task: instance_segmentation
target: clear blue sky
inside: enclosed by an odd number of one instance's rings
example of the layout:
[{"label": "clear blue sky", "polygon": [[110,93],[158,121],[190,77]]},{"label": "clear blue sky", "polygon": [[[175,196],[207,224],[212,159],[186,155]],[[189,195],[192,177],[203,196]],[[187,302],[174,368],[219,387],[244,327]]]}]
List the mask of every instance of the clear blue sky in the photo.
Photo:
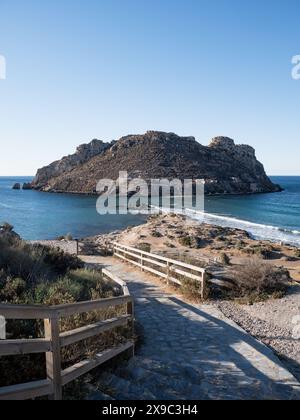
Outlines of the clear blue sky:
[{"label": "clear blue sky", "polygon": [[248,143],[255,147],[269,174],[300,174],[300,82],[291,78],[292,56],[300,53],[300,0],[79,0],[0,0],[0,54],[5,56],[7,61],[7,80],[0,80],[0,175],[33,175],[37,168],[73,151],[77,145],[95,138],[110,140],[131,133],[142,133],[150,129],[176,132],[181,135],[193,135],[204,145],[213,137],[219,135],[231,136],[239,143]]}]

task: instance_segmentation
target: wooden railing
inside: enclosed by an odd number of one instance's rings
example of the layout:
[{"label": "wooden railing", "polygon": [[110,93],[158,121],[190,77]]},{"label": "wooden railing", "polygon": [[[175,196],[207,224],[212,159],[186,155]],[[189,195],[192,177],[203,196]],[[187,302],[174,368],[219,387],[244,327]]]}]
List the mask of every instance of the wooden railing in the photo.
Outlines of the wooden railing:
[{"label": "wooden railing", "polygon": [[208,277],[205,269],[179,261],[171,259],[155,254],[147,252],[115,242],[113,250],[115,256],[140,268],[143,271],[147,271],[164,279],[169,284],[170,282],[181,286],[183,282],[183,279],[193,280],[200,283],[200,293],[202,300],[208,297]]},{"label": "wooden railing", "polygon": [[[129,341],[119,346],[105,350],[90,359],[84,360],[62,371],[61,362],[61,348],[73,344],[121,326],[133,325],[134,310],[133,305],[133,300],[129,293],[126,283],[116,277],[106,270],[101,271],[107,277],[117,283],[122,287],[124,295],[119,297],[55,306],[35,306],[0,304],[0,314],[7,319],[20,320],[44,320],[45,332],[45,337],[37,339],[7,340],[0,340],[0,356],[8,356],[41,353],[46,353],[46,363],[47,379],[23,384],[0,388],[0,400],[19,400],[32,399],[48,395],[50,399],[62,400],[62,387],[118,355],[129,350],[134,350],[134,343]],[[121,316],[106,320],[70,331],[60,333],[59,326],[59,320],[70,316],[124,305],[128,308],[126,314]]]}]

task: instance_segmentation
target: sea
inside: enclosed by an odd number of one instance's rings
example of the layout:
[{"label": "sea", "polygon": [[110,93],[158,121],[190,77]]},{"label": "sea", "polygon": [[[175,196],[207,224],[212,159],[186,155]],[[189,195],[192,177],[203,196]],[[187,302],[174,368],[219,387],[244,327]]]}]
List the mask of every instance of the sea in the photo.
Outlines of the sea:
[{"label": "sea", "polygon": [[[123,229],[129,226],[135,226],[144,223],[146,215],[99,215],[96,210],[96,197],[90,196],[59,194],[52,194],[33,191],[13,190],[12,186],[16,183],[30,182],[33,177],[0,177],[0,223],[7,222],[14,226],[15,231],[19,233],[25,240],[55,239],[56,237],[70,233],[75,238],[81,238]],[[271,177],[273,182],[281,185],[285,190],[279,193],[238,196],[228,196],[206,197],[204,221],[211,224],[242,229],[247,231],[255,238],[287,243],[300,247],[300,177],[279,177]],[[203,214],[194,213],[190,216],[196,220],[203,221]]]}]

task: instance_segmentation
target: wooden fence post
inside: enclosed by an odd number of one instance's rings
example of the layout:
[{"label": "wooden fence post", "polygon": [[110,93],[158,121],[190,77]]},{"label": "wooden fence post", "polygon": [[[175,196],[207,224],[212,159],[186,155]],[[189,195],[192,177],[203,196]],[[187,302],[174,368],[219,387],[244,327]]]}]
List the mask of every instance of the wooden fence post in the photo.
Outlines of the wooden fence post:
[{"label": "wooden fence post", "polygon": [[78,257],[79,253],[79,240],[77,239],[75,239],[76,245],[76,254]]},{"label": "wooden fence post", "polygon": [[204,272],[202,277],[201,288],[201,297],[202,299],[206,299],[208,296],[208,286],[207,284],[208,280],[208,276],[206,272]]},{"label": "wooden fence post", "polygon": [[46,365],[47,375],[48,379],[52,382],[53,386],[53,394],[48,398],[54,400],[62,400],[62,388],[61,365],[61,350],[59,332],[59,322],[58,318],[53,318],[44,320],[45,334],[45,338],[51,341],[52,348],[51,352],[46,353]]},{"label": "wooden fence post", "polygon": [[[130,321],[129,322],[129,327],[131,328],[133,336],[133,341],[134,339],[135,332],[134,321],[135,323],[134,316],[134,303],[132,299],[131,301],[127,303],[127,315],[129,315],[132,317]],[[135,355],[135,349],[133,345],[132,352],[132,357],[136,356]]]}]

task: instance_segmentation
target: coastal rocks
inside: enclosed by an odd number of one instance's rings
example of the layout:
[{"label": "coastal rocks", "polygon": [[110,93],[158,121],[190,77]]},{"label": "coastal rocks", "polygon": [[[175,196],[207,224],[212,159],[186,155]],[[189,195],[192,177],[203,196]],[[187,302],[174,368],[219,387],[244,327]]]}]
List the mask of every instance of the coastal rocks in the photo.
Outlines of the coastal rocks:
[{"label": "coastal rocks", "polygon": [[13,229],[14,229],[13,226],[8,223],[4,223],[0,225],[0,239],[2,238],[6,240],[21,240],[20,236],[16,233],[15,233]]},{"label": "coastal rocks", "polygon": [[31,183],[23,183],[23,185],[22,185],[19,183],[15,183],[12,188],[14,190],[22,190],[20,189],[27,190],[32,190],[32,186]]},{"label": "coastal rocks", "polygon": [[111,147],[111,143],[105,143],[100,140],[95,139],[87,144],[83,144],[79,146],[74,154],[65,157],[43,168],[39,169],[31,185],[31,188],[40,189],[44,189],[47,185],[50,180],[59,176],[70,172],[78,166],[83,164],[91,159],[95,156],[101,154],[109,148]]},{"label": "coastal rocks", "polygon": [[131,135],[121,138],[118,142],[104,143],[96,140],[88,145],[80,146],[75,154],[64,158],[38,171],[37,175],[32,184],[34,188],[46,191],[81,193],[92,194],[96,192],[96,185],[100,179],[118,179],[120,171],[127,171],[129,178],[141,178],[147,181],[154,179],[205,179],[205,191],[207,195],[240,194],[247,194],[282,191],[280,186],[273,184],[266,174],[263,166],[256,158],[254,149],[246,145],[236,145],[234,141],[227,137],[217,137],[213,139],[209,146],[204,146],[197,142],[194,137],[181,137],[173,133],[168,133],[153,131],[149,131],[143,135]]}]

